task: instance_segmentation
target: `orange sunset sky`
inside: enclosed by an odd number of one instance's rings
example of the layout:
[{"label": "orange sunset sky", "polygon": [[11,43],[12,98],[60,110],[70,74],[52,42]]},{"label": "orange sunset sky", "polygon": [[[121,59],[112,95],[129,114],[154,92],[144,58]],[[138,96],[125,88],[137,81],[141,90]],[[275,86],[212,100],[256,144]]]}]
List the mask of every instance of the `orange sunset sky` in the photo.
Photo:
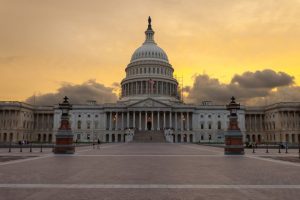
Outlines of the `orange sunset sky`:
[{"label": "orange sunset sky", "polygon": [[[11,100],[24,101],[34,94],[39,95],[54,93],[65,83],[73,85],[79,85],[93,79],[106,87],[114,87],[113,83],[120,82],[125,75],[124,69],[129,62],[132,54],[144,41],[144,32],[147,27],[147,17],[152,16],[152,26],[155,32],[155,40],[158,45],[165,50],[175,70],[175,74],[184,77],[184,85],[193,88],[197,75],[206,75],[211,79],[216,79],[221,88],[230,83],[235,74],[242,75],[245,71],[254,72],[269,69],[276,73],[283,72],[292,77],[292,81],[283,86],[293,88],[293,93],[300,92],[300,0],[154,0],[150,1],[138,0],[27,0],[0,0],[0,100]],[[277,86],[272,86],[268,93],[278,91]]]}]

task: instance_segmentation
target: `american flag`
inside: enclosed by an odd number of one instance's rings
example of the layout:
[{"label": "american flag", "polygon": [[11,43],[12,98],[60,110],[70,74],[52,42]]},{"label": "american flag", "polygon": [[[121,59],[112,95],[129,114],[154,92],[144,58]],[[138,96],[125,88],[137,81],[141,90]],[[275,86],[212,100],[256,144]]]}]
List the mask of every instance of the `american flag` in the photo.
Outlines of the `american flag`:
[{"label": "american flag", "polygon": [[149,80],[150,88],[150,93],[153,93],[153,88],[155,84],[155,81],[150,78]]}]

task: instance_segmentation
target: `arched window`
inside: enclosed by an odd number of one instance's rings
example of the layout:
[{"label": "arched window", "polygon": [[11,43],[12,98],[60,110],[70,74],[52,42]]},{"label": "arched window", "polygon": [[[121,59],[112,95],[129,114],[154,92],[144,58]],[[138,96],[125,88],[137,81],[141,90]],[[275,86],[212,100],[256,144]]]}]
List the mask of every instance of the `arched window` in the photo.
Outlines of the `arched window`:
[{"label": "arched window", "polygon": [[209,127],[207,128],[212,129],[212,127],[211,123],[209,123]]},{"label": "arched window", "polygon": [[47,135],[45,134],[43,134],[43,142],[46,142],[47,140]]},{"label": "arched window", "polygon": [[9,141],[13,141],[13,133],[10,133],[9,137]]},{"label": "arched window", "polygon": [[221,123],[222,122],[218,121],[218,128],[219,130],[223,127],[221,127]]},{"label": "arched window", "polygon": [[77,129],[81,129],[81,121],[78,121],[77,124]]}]

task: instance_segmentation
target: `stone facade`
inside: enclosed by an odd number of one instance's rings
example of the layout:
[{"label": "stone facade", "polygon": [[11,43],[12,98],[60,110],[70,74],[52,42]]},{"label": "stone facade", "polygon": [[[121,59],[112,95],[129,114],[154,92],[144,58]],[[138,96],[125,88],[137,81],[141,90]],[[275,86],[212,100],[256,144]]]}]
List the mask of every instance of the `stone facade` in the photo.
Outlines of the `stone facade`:
[{"label": "stone facade", "polygon": [[[181,103],[173,104],[166,104],[151,98],[148,98],[140,102],[129,105],[119,102],[115,104],[93,105],[73,105],[73,110],[70,111],[71,116],[70,120],[72,129],[75,136],[74,140],[81,141],[96,141],[98,138],[106,142],[124,142],[127,135],[136,131],[158,131],[172,135],[172,142],[198,142],[218,141],[222,142],[224,138],[224,131],[226,131],[228,126],[228,112],[224,106],[210,105],[190,105]],[[61,111],[55,107],[54,122],[54,130],[58,130]],[[245,131],[244,120],[244,110],[239,110],[239,123],[243,131]]]},{"label": "stone facade", "polygon": [[20,102],[10,101],[2,101],[0,104],[0,142],[8,142],[10,141],[15,142],[24,140],[26,141],[49,142],[53,142],[53,118],[54,114],[53,110],[53,106],[35,106]]},{"label": "stone facade", "polygon": [[275,104],[259,107],[250,107],[246,109],[245,117],[246,121],[246,137],[248,141],[253,142],[261,143],[262,142],[281,142],[298,143],[300,140],[300,102],[281,102]]}]

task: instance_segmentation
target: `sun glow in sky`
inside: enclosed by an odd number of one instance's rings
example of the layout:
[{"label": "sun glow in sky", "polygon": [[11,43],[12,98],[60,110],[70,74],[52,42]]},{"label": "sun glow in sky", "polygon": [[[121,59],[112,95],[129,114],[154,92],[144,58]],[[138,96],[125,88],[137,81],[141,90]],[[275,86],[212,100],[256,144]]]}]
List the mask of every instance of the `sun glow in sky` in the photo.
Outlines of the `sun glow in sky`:
[{"label": "sun glow in sky", "polygon": [[120,82],[125,75],[124,69],[129,62],[132,54],[144,41],[144,32],[147,26],[147,16],[151,16],[157,44],[167,52],[170,62],[174,67],[176,75],[184,77],[184,85],[192,85],[195,74],[206,74],[227,84],[235,74],[241,74],[246,71],[253,71],[267,69],[271,69],[277,72],[281,71],[295,77],[295,84],[300,85],[300,0],[285,1],[281,0],[160,0],[147,1],[137,0],[113,0],[109,1],[91,0],[62,0],[58,1],[38,0],[19,1],[15,0],[0,0],[0,100],[23,100],[35,93],[42,93],[55,92],[63,82],[78,84],[93,79],[109,87],[115,82]]}]

